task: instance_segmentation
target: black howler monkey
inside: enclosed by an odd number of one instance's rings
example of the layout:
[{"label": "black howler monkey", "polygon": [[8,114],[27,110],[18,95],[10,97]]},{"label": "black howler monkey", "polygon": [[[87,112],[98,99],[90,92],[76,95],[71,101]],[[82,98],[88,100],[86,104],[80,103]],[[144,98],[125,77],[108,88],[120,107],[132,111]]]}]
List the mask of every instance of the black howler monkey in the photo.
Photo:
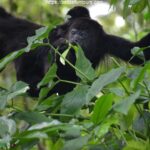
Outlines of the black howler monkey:
[{"label": "black howler monkey", "polygon": [[[79,44],[82,48],[86,56],[91,62],[94,68],[98,63],[106,54],[110,54],[118,57],[126,61],[130,60],[132,56],[131,49],[136,46],[141,47],[146,47],[150,45],[150,33],[138,42],[131,42],[122,38],[105,33],[101,25],[95,21],[91,19],[88,10],[83,7],[79,6],[70,10],[67,14],[71,16],[64,24],[58,26],[50,32],[49,40],[51,44],[55,47],[59,47],[60,49],[64,49],[62,46],[66,40],[73,44]],[[3,57],[11,51],[20,49],[26,46],[26,38],[29,36],[34,35],[34,31],[42,26],[20,19],[14,17],[9,14],[4,10],[0,7],[0,12],[2,12],[0,15],[0,57]],[[36,86],[39,81],[41,80],[44,75],[45,71],[45,67],[47,63],[47,55],[50,49],[46,47],[40,47],[36,50],[25,54],[19,58],[15,60],[15,66],[17,74],[17,79],[27,82],[30,86],[30,92],[29,90],[31,96],[37,96],[39,91]],[[59,61],[57,61],[58,69],[57,73],[60,78],[67,80],[76,81],[77,77],[73,69],[67,65],[63,66]],[[63,94],[73,89],[74,85],[64,83],[60,83],[55,86],[51,93],[56,93]],[[131,63],[137,64],[141,64],[144,62],[136,56],[131,61]],[[150,49],[148,48],[144,53],[147,60],[150,59]],[[74,63],[75,60],[74,53],[69,53],[69,60]],[[9,18],[4,19],[6,15]]]},{"label": "black howler monkey", "polygon": [[[143,38],[137,42],[132,42],[123,38],[116,36],[107,34],[103,29],[103,28],[100,24],[93,20],[89,18],[79,18],[76,20],[69,26],[68,31],[64,37],[71,43],[80,45],[84,51],[84,52],[88,59],[92,62],[94,68],[96,66],[103,57],[104,55],[109,54],[116,56],[126,61],[130,61],[130,63],[137,64],[139,64],[138,65],[143,63],[143,60],[142,60],[135,56],[131,60],[129,59],[133,56],[131,52],[131,49],[135,47],[146,47],[150,46],[150,33]],[[144,52],[145,57],[146,61],[150,59],[150,48],[147,48]]]},{"label": "black howler monkey", "polygon": [[[131,42],[120,37],[119,37],[105,33],[105,32],[100,24],[93,20],[88,18],[79,18],[76,20],[69,26],[68,31],[64,36],[66,40],[73,44],[77,44],[81,46],[86,56],[91,62],[93,67],[96,67],[106,54],[110,54],[118,57],[126,61],[130,60],[130,63],[137,64],[143,64],[143,60],[137,57],[133,57],[131,60],[129,59],[133,56],[131,52],[131,49],[136,46],[141,47],[146,47],[150,45],[150,34],[149,34],[139,41],[137,42]],[[67,65],[63,66],[59,61],[57,62],[58,66],[58,71],[57,73],[60,78],[66,80],[77,81],[78,78],[75,74],[74,70]],[[67,85],[63,83],[59,83],[52,91],[52,93],[57,92],[61,94],[63,94],[67,92],[72,89],[73,89],[74,85]],[[70,62],[74,63],[75,62],[75,58],[73,53],[70,53],[68,58]],[[147,60],[150,59],[150,48],[147,48],[147,49],[144,53]],[[55,45],[57,46],[61,49],[62,42],[58,41],[60,42],[54,41],[58,44]]]}]

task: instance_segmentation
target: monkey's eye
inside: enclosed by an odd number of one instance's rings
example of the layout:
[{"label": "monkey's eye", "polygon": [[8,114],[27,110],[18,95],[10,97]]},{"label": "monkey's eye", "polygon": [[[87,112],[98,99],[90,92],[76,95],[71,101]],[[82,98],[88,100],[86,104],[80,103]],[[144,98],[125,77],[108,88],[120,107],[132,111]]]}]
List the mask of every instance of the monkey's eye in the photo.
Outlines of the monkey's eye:
[{"label": "monkey's eye", "polygon": [[66,15],[65,20],[66,21],[70,20],[72,17],[71,15]]},{"label": "monkey's eye", "polygon": [[77,29],[72,29],[71,32],[72,35],[76,34],[78,31]]},{"label": "monkey's eye", "polygon": [[82,32],[77,33],[82,37],[84,36],[84,33]]},{"label": "monkey's eye", "polygon": [[83,38],[84,38],[88,37],[88,33],[84,31],[81,31],[78,33],[80,37],[81,36]]}]

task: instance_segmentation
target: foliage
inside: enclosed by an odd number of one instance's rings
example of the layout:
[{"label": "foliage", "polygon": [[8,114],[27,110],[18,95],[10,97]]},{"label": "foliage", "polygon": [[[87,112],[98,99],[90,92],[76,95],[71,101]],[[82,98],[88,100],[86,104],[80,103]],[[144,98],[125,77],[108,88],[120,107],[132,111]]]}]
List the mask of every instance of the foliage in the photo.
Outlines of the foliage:
[{"label": "foliage", "polygon": [[[15,83],[9,89],[0,88],[0,109],[1,113],[0,120],[0,149],[19,150],[19,149],[28,150],[42,149],[63,150],[121,150],[148,150],[150,147],[150,111],[143,108],[150,104],[150,62],[145,62],[144,66],[130,66],[126,65],[122,66],[117,65],[109,71],[98,76],[89,61],[84,55],[83,50],[78,46],[71,46],[74,48],[77,59],[75,65],[71,64],[66,58],[67,52],[60,54],[55,48],[54,50],[57,55],[61,56],[60,60],[64,65],[68,63],[75,71],[77,76],[82,80],[79,82],[65,81],[58,78],[58,81],[53,80],[57,75],[57,64],[52,64],[45,76],[38,85],[38,87],[42,87],[38,98],[34,103],[31,109],[19,108],[16,104],[15,100],[21,96],[25,99],[28,97],[26,92],[29,88],[27,84],[19,81]],[[52,27],[45,27],[36,31],[36,35],[27,39],[28,42],[28,46],[18,51],[11,53],[0,61],[0,70],[2,71],[7,65],[9,63],[15,59],[39,46],[44,45],[51,47],[50,43],[43,43],[43,39],[47,38],[48,34]],[[64,95],[55,95],[47,96],[48,92],[54,87],[57,82],[67,82],[70,84],[75,84],[76,86],[72,91]],[[130,4],[136,4],[140,0],[130,0]],[[139,49],[134,53],[138,56],[137,51],[144,51]],[[141,11],[142,7],[136,10]],[[113,0],[114,4],[118,0]],[[141,53],[139,57],[143,57]],[[133,54],[135,50],[133,49]]]},{"label": "foliage", "polygon": [[[144,11],[145,9],[147,10],[145,15],[149,16],[150,6],[150,1],[148,0],[123,0],[122,3],[123,1],[124,11],[124,15],[128,15],[129,13],[129,11],[131,11],[135,13],[140,13]],[[120,0],[110,0],[110,2],[112,5],[116,5],[119,1]]]},{"label": "foliage", "polygon": [[[82,49],[79,47],[74,47],[77,59],[75,65],[72,64],[54,48],[55,52],[61,56],[64,61],[72,66],[76,71],[77,76],[81,79],[81,83],[76,83],[77,85],[72,91],[63,96],[53,95],[47,98],[47,93],[52,89],[51,84],[56,82],[52,80],[56,77],[57,64],[53,64],[43,79],[38,85],[38,87],[42,87],[40,94],[39,98],[31,110],[18,109],[14,105],[9,103],[10,99],[14,101],[16,97],[27,92],[28,86],[22,82],[17,82],[9,89],[1,89],[0,96],[1,111],[7,108],[11,108],[11,113],[0,117],[0,123],[1,129],[0,134],[1,139],[0,144],[1,149],[16,149],[21,148],[31,149],[40,144],[46,147],[50,147],[54,150],[67,150],[72,149],[77,150],[81,149],[86,150],[90,149],[90,150],[98,148],[99,149],[126,149],[124,150],[132,149],[147,150],[150,146],[149,140],[150,122],[150,112],[144,110],[142,106],[148,102],[150,98],[150,62],[145,63],[145,65],[141,67],[133,67],[131,68],[126,66],[122,67],[118,66],[110,71],[99,76],[99,77],[95,75],[94,70],[89,62],[84,55]],[[42,43],[43,39],[47,37],[49,30],[50,29],[45,27],[38,30],[35,36],[28,38],[28,46],[22,50],[15,52],[2,59],[0,64],[2,69],[8,63],[20,55],[20,51],[23,53],[28,52],[31,48],[31,50],[42,44],[43,45],[52,46],[48,43]],[[70,84],[75,84],[70,81],[66,81]],[[60,79],[60,82],[65,82]],[[45,84],[48,87],[43,87]],[[22,124],[22,120],[25,122]]]}]

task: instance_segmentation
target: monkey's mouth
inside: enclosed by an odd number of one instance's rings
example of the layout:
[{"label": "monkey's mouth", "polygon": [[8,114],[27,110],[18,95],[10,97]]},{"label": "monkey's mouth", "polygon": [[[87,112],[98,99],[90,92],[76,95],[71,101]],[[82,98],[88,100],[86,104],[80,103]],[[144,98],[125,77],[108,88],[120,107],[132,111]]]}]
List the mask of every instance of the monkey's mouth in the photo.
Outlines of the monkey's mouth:
[{"label": "monkey's mouth", "polygon": [[70,40],[69,43],[73,44],[71,45],[76,45],[80,43],[78,40]]},{"label": "monkey's mouth", "polygon": [[89,45],[87,44],[89,43],[86,44],[86,40],[87,42],[86,38],[84,38],[80,36],[76,36],[75,38],[75,36],[69,40],[69,44],[70,43],[73,45],[79,45],[84,47],[84,45]]}]

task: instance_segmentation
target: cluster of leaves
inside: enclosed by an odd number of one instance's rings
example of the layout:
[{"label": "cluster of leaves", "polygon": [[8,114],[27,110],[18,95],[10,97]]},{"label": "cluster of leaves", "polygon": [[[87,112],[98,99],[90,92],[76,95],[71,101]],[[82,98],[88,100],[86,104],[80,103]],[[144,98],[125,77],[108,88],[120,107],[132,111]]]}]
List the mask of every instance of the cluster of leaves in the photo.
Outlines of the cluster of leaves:
[{"label": "cluster of leaves", "polygon": [[[84,55],[83,51],[80,47],[72,46],[75,50],[76,57],[76,61],[75,65],[71,64],[66,58],[66,56],[69,51],[68,49],[61,55],[57,49],[54,49],[56,54],[60,56],[60,60],[64,65],[67,63],[75,70],[76,74],[81,80],[80,82],[65,81],[60,79],[57,81],[53,80],[57,75],[57,64],[52,64],[45,76],[38,85],[38,87],[43,87],[40,92],[38,100],[35,103],[31,110],[26,110],[16,107],[13,102],[15,101],[16,97],[21,95],[26,96],[26,92],[29,88],[27,84],[19,81],[15,83],[10,89],[0,88],[0,107],[2,114],[0,118],[0,149],[11,149],[15,150],[22,149],[41,149],[41,147],[56,150],[108,150],[121,150],[119,149],[128,150],[132,149],[141,150],[148,150],[150,147],[150,113],[148,109],[144,109],[142,105],[146,106],[149,104],[150,96],[150,62],[145,63],[145,65],[140,67],[117,66],[113,69],[99,76],[97,76],[88,59]],[[28,43],[27,47],[12,53],[7,56],[0,61],[0,68],[1,70],[10,62],[25,53],[35,49],[36,47],[44,45],[52,47],[49,43],[43,43],[43,39],[47,37],[50,29],[45,27],[36,31],[36,35],[27,39]],[[59,82],[65,82],[69,84],[75,84],[76,86],[72,91],[64,95],[53,95],[47,98],[47,93]],[[4,110],[9,109],[9,113]]]},{"label": "cluster of leaves", "polygon": [[[150,12],[149,14],[150,10],[150,1],[148,0],[123,0],[122,3],[123,1],[124,11],[124,15],[125,15],[129,14],[128,11],[131,11],[135,13],[140,13],[147,9],[146,13],[145,14],[145,18],[148,18],[146,19],[150,18]],[[120,1],[118,0],[110,0],[110,4],[115,5]]]}]

